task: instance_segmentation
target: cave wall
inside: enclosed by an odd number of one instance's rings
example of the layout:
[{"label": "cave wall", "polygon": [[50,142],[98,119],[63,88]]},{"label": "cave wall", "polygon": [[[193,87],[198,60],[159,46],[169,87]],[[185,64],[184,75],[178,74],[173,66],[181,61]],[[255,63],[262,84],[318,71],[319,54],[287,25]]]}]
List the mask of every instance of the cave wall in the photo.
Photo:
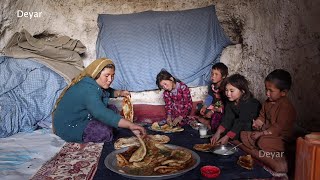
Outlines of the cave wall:
[{"label": "cave wall", "polygon": [[240,73],[244,75],[250,80],[254,94],[261,102],[265,99],[264,86],[263,81],[268,73],[277,68],[283,68],[287,70],[291,73],[293,80],[293,84],[289,96],[293,102],[298,113],[298,125],[314,131],[320,131],[320,90],[319,80],[320,78],[320,24],[318,19],[320,18],[320,1],[305,0],[283,1],[272,0],[268,1],[252,1],[217,1],[218,16],[221,17],[220,21],[228,28],[238,32],[241,45],[226,48],[224,54],[226,58],[221,60],[227,63],[232,71]]},{"label": "cave wall", "polygon": [[[66,35],[80,40],[87,46],[87,52],[84,57],[85,67],[95,59],[95,46],[98,29],[96,21],[99,13],[119,14],[139,12],[148,10],[161,11],[168,11],[189,9],[203,7],[215,4],[218,18],[225,32],[235,44],[224,49],[220,60],[229,66],[231,74],[237,72],[246,76],[251,83],[251,88],[254,94],[262,103],[265,98],[263,81],[266,75],[274,69],[283,68],[289,71],[293,78],[293,85],[289,96],[297,109],[299,125],[310,130],[320,131],[320,112],[319,108],[320,94],[319,88],[320,68],[320,25],[319,21],[320,15],[320,0],[295,0],[289,1],[267,0],[246,0],[240,1],[234,0],[117,0],[2,0],[0,6],[0,50],[4,47],[13,33],[19,32],[23,27],[33,35],[45,34]],[[162,103],[160,91],[149,91],[140,93],[133,93],[134,103]],[[206,92],[205,87],[192,88],[193,100],[202,100]],[[37,18],[17,17],[17,10],[28,12],[42,12],[41,17]]]}]

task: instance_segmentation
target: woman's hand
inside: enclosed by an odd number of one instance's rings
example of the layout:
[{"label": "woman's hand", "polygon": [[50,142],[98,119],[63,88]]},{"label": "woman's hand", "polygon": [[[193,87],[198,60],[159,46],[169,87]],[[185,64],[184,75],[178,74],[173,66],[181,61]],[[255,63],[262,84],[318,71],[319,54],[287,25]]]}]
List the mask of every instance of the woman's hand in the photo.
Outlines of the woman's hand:
[{"label": "woman's hand", "polygon": [[229,139],[229,136],[226,135],[222,137],[217,143],[219,144],[220,143],[222,145],[227,144]]},{"label": "woman's hand", "polygon": [[127,120],[123,118],[121,119],[120,120],[118,124],[118,127],[130,129],[134,134],[138,136],[139,135],[143,137],[146,135],[146,130],[141,126],[135,124],[130,121]]},{"label": "woman's hand", "polygon": [[131,96],[130,92],[126,90],[120,90],[119,95],[121,97]]},{"label": "woman's hand", "polygon": [[210,140],[212,145],[215,145],[218,141],[220,137],[220,133],[217,131],[211,138]]},{"label": "woman's hand", "polygon": [[144,128],[141,126],[137,125],[133,123],[129,126],[129,129],[137,136],[144,137],[146,135],[146,131],[145,128]]}]

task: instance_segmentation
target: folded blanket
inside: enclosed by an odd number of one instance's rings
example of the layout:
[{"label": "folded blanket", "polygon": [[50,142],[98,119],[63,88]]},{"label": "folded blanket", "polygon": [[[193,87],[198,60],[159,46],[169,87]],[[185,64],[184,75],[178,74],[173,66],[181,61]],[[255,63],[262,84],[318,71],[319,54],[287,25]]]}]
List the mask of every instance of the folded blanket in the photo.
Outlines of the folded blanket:
[{"label": "folded blanket", "polygon": [[80,54],[85,52],[86,48],[79,40],[75,40],[68,37],[69,36],[64,36],[56,38],[52,38],[49,40],[33,38],[30,33],[23,29],[21,32],[18,32],[13,35],[6,46],[4,47],[3,52],[6,56],[17,58],[31,58],[35,59],[41,63],[45,65],[59,74],[64,77],[67,82],[71,82],[72,78],[79,74],[83,67],[83,63]]}]

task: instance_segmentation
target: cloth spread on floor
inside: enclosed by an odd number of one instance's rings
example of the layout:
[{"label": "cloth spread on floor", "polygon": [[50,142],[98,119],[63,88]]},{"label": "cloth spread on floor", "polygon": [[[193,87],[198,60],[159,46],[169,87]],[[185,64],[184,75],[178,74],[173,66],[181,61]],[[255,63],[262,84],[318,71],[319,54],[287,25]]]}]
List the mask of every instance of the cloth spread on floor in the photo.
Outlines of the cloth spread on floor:
[{"label": "cloth spread on floor", "polygon": [[66,143],[62,148],[59,153],[41,167],[41,169],[30,179],[32,180],[55,179],[79,179],[88,180],[92,179],[96,172],[101,152],[103,148],[103,143],[86,143],[82,144],[76,143]]},{"label": "cloth spread on floor", "polygon": [[18,133],[6,138],[0,138],[0,174],[1,180],[22,180],[30,179],[42,166],[42,165],[48,161],[58,153],[65,143],[61,138],[53,134],[51,129],[39,129],[30,133],[24,132]]}]

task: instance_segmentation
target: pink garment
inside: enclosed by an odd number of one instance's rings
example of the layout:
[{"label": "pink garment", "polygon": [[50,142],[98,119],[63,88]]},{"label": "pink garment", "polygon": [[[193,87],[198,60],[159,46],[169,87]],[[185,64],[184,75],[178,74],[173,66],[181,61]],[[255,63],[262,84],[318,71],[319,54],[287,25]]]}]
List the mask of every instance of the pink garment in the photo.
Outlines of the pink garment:
[{"label": "pink garment", "polygon": [[168,91],[164,91],[163,96],[165,103],[165,108],[167,116],[169,115],[173,118],[175,118],[181,116],[185,119],[188,115],[190,115],[192,108],[192,101],[190,93],[190,91],[187,85],[182,82],[177,82],[176,84],[176,88],[170,92]]}]

